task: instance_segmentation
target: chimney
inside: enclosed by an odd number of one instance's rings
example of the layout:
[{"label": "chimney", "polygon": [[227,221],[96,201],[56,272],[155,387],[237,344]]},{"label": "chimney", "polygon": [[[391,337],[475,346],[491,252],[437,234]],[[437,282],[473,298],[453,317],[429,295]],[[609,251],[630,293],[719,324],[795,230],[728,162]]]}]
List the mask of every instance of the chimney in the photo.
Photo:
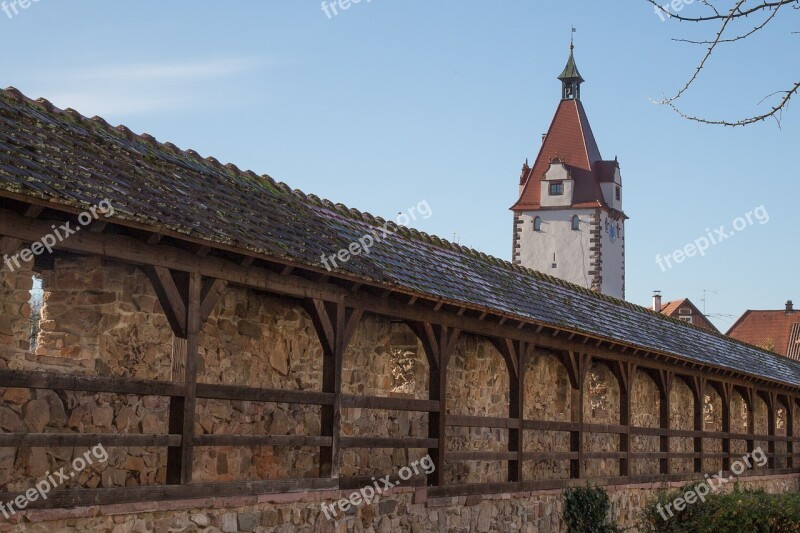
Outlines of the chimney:
[{"label": "chimney", "polygon": [[792,314],[794,313],[793,304],[792,300],[788,300],[785,305],[785,311],[788,316],[788,314]]},{"label": "chimney", "polygon": [[653,310],[656,312],[660,313],[662,310],[662,297],[660,293],[662,291],[654,291],[653,300]]}]

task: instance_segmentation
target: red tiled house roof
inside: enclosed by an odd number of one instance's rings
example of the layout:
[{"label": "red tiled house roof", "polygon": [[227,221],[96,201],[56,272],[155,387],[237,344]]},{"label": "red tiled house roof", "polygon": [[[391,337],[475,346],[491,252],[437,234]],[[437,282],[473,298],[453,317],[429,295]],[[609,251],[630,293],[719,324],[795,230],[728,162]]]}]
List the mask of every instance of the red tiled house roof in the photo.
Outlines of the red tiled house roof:
[{"label": "red tiled house roof", "polygon": [[727,335],[735,339],[763,348],[770,346],[775,353],[788,356],[796,359],[800,359],[800,319],[800,311],[787,312],[786,310],[770,311],[749,310],[728,330]]},{"label": "red tiled house roof", "polygon": [[[681,316],[691,316],[692,320],[691,324],[716,332],[720,332],[690,300],[686,298],[679,300],[668,302],[661,308],[661,313],[667,316],[680,319]],[[691,315],[681,315],[680,310],[687,307],[691,309]]]}]

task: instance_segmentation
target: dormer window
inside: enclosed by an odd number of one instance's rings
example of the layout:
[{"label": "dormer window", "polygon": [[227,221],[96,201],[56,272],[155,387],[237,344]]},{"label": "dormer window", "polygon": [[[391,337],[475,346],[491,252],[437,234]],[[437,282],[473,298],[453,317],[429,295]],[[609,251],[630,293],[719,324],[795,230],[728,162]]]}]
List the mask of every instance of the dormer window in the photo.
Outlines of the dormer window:
[{"label": "dormer window", "polygon": [[576,215],[572,217],[572,230],[576,231],[580,230],[580,221],[579,217]]},{"label": "dormer window", "polygon": [[549,185],[549,192],[550,196],[560,196],[564,194],[564,186],[562,182],[556,182]]},{"label": "dormer window", "polygon": [[533,222],[534,231],[539,232],[541,231],[542,222],[540,217],[536,216]]}]

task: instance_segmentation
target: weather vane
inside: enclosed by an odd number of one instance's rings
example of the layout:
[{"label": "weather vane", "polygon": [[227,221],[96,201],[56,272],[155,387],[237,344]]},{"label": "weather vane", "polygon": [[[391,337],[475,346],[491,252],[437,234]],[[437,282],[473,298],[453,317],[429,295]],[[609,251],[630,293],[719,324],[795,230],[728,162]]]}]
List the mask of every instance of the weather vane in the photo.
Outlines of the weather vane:
[{"label": "weather vane", "polygon": [[575,27],[573,26],[571,29],[571,36],[570,45],[570,49],[573,49],[574,47],[574,34],[577,31]]}]

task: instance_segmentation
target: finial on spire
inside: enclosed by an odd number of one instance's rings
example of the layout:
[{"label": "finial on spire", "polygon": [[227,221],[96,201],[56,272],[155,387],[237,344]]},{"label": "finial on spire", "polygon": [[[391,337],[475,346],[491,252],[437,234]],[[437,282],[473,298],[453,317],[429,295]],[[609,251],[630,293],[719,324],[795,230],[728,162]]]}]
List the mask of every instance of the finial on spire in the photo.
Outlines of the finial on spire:
[{"label": "finial on spire", "polygon": [[562,81],[562,99],[569,99],[580,100],[580,86],[584,81],[577,69],[574,57],[574,35],[576,28],[572,26],[570,46],[570,55],[566,66],[561,74],[558,78]]}]

